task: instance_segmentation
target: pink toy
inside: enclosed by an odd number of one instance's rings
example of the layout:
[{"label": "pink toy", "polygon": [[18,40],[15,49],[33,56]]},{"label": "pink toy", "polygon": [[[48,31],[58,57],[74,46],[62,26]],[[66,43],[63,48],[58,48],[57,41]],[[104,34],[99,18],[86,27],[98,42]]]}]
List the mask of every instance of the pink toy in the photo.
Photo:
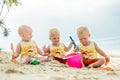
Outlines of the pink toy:
[{"label": "pink toy", "polygon": [[67,62],[68,66],[76,68],[81,68],[82,67],[81,58],[81,54],[76,52],[77,53],[72,54],[68,54],[65,58],[67,59]]}]

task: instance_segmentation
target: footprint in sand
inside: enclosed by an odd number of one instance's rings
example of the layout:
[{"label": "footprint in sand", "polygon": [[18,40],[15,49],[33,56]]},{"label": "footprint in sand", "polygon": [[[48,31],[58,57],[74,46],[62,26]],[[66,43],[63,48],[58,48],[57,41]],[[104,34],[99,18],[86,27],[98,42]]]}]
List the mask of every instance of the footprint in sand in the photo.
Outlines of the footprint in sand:
[{"label": "footprint in sand", "polygon": [[14,73],[25,74],[21,71],[19,71],[12,69],[8,69],[5,73],[9,74]]}]

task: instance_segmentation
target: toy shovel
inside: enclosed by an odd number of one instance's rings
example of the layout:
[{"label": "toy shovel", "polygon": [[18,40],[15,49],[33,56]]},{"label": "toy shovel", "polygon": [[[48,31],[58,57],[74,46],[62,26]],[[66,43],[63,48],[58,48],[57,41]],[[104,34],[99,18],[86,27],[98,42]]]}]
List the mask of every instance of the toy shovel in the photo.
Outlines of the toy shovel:
[{"label": "toy shovel", "polygon": [[[14,47],[12,42],[11,44],[12,56],[14,56]],[[16,63],[16,58],[15,59],[14,57],[13,62]]]}]

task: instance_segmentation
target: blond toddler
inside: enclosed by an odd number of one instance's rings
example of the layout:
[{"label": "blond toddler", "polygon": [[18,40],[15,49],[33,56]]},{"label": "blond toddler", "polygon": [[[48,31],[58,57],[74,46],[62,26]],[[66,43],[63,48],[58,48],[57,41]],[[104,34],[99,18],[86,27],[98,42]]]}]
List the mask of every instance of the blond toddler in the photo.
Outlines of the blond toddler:
[{"label": "blond toddler", "polygon": [[21,40],[17,45],[17,47],[15,53],[12,58],[13,58],[13,59],[18,57],[19,55],[20,57],[20,63],[31,63],[29,62],[33,59],[35,59],[40,62],[45,60],[45,59],[41,57],[40,59],[38,56],[39,55],[45,55],[38,47],[34,40],[30,40],[32,39],[32,31],[31,27],[30,27],[26,25],[21,25],[18,30],[18,33],[21,38]]},{"label": "blond toddler", "polygon": [[[101,49],[99,47],[96,42],[90,40],[90,37],[91,35],[87,27],[85,26],[81,26],[77,28],[77,35],[80,42],[79,46],[78,44],[77,46],[74,51],[75,51],[75,52],[79,50],[81,52],[82,56],[83,65],[86,67],[90,67],[91,69],[91,67],[96,68],[102,66],[105,62],[109,62],[110,59],[108,55]],[[98,57],[98,54],[102,55],[100,56],[102,57]]]},{"label": "blond toddler", "polygon": [[66,64],[66,59],[63,59],[66,54],[66,52],[68,52],[72,47],[73,43],[71,41],[67,47],[64,43],[63,44],[60,40],[60,33],[58,29],[56,28],[52,28],[49,32],[49,38],[51,42],[51,43],[48,47],[44,46],[43,49],[44,52],[50,54],[48,55],[50,59],[56,60],[60,62],[61,63]]}]

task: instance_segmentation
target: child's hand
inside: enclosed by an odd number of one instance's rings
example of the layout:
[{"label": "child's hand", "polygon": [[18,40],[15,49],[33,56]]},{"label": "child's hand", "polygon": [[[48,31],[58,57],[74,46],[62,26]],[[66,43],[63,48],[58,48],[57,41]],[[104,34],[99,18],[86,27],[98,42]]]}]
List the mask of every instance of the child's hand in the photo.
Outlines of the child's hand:
[{"label": "child's hand", "polygon": [[109,63],[110,59],[111,58],[107,57],[104,59],[106,60],[105,65],[107,65]]},{"label": "child's hand", "polygon": [[82,68],[85,68],[85,65],[84,65],[82,60],[81,59]]},{"label": "child's hand", "polygon": [[12,55],[12,59],[15,59],[17,57],[14,55]]},{"label": "child's hand", "polygon": [[17,54],[13,54],[12,57],[12,59],[14,59],[18,57],[20,55],[16,53]]},{"label": "child's hand", "polygon": [[91,64],[87,66],[89,67],[87,68],[93,68],[93,64]]},{"label": "child's hand", "polygon": [[16,62],[16,56],[14,55],[12,55],[12,59],[15,64]]},{"label": "child's hand", "polygon": [[42,48],[42,49],[46,54],[47,50],[46,46],[45,44]]},{"label": "child's hand", "polygon": [[77,53],[73,50],[68,53],[72,54],[76,54]]},{"label": "child's hand", "polygon": [[44,56],[48,56],[50,54],[46,53],[43,52],[42,55]]}]

